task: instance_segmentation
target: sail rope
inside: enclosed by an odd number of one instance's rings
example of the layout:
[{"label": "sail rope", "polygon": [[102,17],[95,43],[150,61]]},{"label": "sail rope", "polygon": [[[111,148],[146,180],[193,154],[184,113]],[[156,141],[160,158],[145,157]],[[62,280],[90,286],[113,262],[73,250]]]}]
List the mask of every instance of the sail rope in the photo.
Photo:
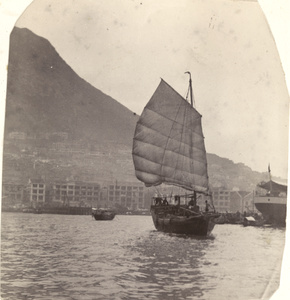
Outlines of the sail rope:
[{"label": "sail rope", "polygon": [[156,186],[154,186],[154,187],[156,191],[155,191],[159,197],[161,194]]},{"label": "sail rope", "polygon": [[[179,154],[183,143],[182,142],[183,139],[182,139],[184,132],[184,127],[182,123],[182,132],[180,134],[181,136],[179,146],[179,152],[178,150]],[[178,158],[177,158],[174,170],[174,178],[176,173],[176,172],[180,157],[179,155]],[[178,113],[179,112],[181,108],[181,103],[183,102],[180,102],[180,103],[177,114],[176,115],[175,120],[176,120]],[[181,188],[179,185],[178,187],[178,195],[182,194],[181,193],[180,190],[181,192]],[[183,120],[185,120],[186,112],[186,107],[184,110]],[[185,157],[183,155],[182,158],[183,161],[182,164],[183,165]]]},{"label": "sail rope", "polygon": [[188,87],[186,97],[185,99],[189,102],[188,97],[189,95],[190,87]]},{"label": "sail rope", "polygon": [[[179,153],[180,153],[182,149],[184,153],[185,151],[186,145],[183,141],[183,137],[185,133],[185,128],[184,124],[188,123],[187,122],[187,118],[189,117],[189,114],[187,114],[187,106],[185,106],[184,109],[183,117],[184,123],[182,125],[182,129],[180,142],[179,147]],[[185,156],[182,156],[182,160],[181,165],[183,166],[185,164],[185,160],[186,160]],[[178,162],[180,157],[179,156],[176,163],[176,167],[178,165]],[[189,145],[191,150],[190,150],[192,153],[191,145]],[[175,169],[174,173],[175,171],[176,173],[176,168]],[[192,136],[192,131],[191,134]],[[191,157],[192,159],[192,154]],[[180,195],[180,190],[179,193]]]},{"label": "sail rope", "polygon": [[[163,174],[162,169],[164,165],[163,160],[164,162],[165,153],[167,149],[167,146],[169,142],[171,135],[172,129],[173,131],[174,122],[176,122],[177,117],[182,105],[182,103],[180,100],[179,106],[176,113],[174,120],[173,124],[172,122],[172,127],[170,129],[170,133],[168,135],[165,148],[163,154],[161,167],[160,171],[160,175],[162,175]],[[174,170],[174,174],[176,171],[176,167]]]},{"label": "sail rope", "polygon": [[214,210],[214,212],[216,212],[213,200],[213,197],[211,193],[210,195],[209,195],[212,206]]}]

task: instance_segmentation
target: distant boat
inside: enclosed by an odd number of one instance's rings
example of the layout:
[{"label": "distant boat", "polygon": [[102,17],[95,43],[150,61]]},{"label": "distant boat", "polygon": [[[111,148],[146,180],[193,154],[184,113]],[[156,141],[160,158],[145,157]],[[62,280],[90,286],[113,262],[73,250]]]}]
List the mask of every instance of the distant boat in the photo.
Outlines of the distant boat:
[{"label": "distant boat", "polygon": [[[189,82],[190,103],[162,79],[155,92],[145,107],[137,123],[134,136],[132,151],[136,177],[148,187],[157,186],[163,183],[185,189],[189,194],[185,192],[180,195],[175,195],[176,205],[167,203],[167,199],[160,195],[154,198],[155,203],[151,205],[151,213],[155,227],[159,231],[181,234],[204,236],[209,235],[215,225],[214,219],[220,216],[216,213],[207,211],[203,212],[199,211],[196,201],[198,194],[210,195],[208,179],[206,153],[201,123],[201,115],[193,106],[193,98],[191,76],[187,71],[190,77]],[[182,197],[187,204],[181,204]]]},{"label": "distant boat", "polygon": [[116,212],[114,210],[105,208],[92,208],[92,218],[93,216],[95,220],[113,220],[116,214]]},{"label": "distant boat", "polygon": [[287,185],[279,184],[271,180],[271,176],[270,165],[268,168],[269,176],[270,180],[267,182],[258,184],[258,188],[259,188],[265,191],[265,193],[257,192],[254,198],[254,202],[255,206],[262,214],[267,223],[280,226],[286,226],[286,220],[287,198]]},{"label": "distant boat", "polygon": [[250,226],[254,226],[259,227],[264,225],[265,224],[265,220],[261,219],[256,219],[252,216],[246,216],[248,217],[244,217],[243,224],[245,227]]}]

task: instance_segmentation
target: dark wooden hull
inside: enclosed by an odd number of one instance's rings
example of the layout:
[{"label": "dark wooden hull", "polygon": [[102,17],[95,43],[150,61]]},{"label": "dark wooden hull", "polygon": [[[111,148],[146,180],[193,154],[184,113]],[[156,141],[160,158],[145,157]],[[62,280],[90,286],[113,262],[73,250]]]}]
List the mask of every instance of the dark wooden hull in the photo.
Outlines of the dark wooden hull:
[{"label": "dark wooden hull", "polygon": [[103,212],[101,213],[92,213],[92,216],[95,218],[93,219],[100,221],[98,220],[102,221],[113,220],[116,214],[112,212],[108,213],[107,212]]},{"label": "dark wooden hull", "polygon": [[151,213],[155,228],[159,231],[170,233],[181,234],[193,235],[200,236],[205,236],[209,235],[212,231],[215,225],[214,219],[220,215],[218,214],[210,213],[188,214],[184,214],[173,206],[151,206]]}]

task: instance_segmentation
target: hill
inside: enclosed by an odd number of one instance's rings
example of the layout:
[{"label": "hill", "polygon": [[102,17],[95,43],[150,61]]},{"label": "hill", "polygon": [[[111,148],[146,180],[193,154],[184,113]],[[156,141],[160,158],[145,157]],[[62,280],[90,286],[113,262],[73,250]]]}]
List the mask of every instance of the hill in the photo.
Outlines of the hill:
[{"label": "hill", "polygon": [[[44,177],[47,181],[73,179],[91,181],[115,180],[136,181],[131,154],[132,139],[138,117],[132,112],[114,99],[92,86],[76,74],[59,55],[51,44],[45,39],[36,35],[27,29],[14,28],[11,34],[8,74],[4,146],[3,173],[3,181],[27,183],[28,179],[32,177]],[[213,187],[219,187],[229,189],[233,188],[252,191],[257,183],[263,180],[267,180],[267,174],[255,172],[243,164],[235,164],[228,159],[219,157],[214,154],[208,154],[208,164],[210,183]]]},{"label": "hill", "polygon": [[136,117],[130,110],[92,86],[75,73],[58,54],[50,43],[45,39],[34,34],[27,29],[14,28],[11,34],[8,73],[6,113],[5,134],[15,131],[24,131],[30,136],[40,136],[44,133],[67,132],[70,140],[92,140],[96,142],[115,141],[126,145],[130,143],[136,121]]}]

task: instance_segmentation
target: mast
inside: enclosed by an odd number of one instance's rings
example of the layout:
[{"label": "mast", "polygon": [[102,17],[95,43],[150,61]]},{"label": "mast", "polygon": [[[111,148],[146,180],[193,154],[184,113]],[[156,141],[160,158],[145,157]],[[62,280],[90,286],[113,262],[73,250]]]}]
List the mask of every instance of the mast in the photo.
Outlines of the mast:
[{"label": "mast", "polygon": [[190,101],[191,105],[193,108],[194,96],[193,98],[192,84],[191,73],[188,71],[184,73],[190,74],[189,75],[189,85]]},{"label": "mast", "polygon": [[270,164],[269,162],[268,167],[269,178],[270,184],[270,195],[272,192],[272,186],[271,173]]}]

